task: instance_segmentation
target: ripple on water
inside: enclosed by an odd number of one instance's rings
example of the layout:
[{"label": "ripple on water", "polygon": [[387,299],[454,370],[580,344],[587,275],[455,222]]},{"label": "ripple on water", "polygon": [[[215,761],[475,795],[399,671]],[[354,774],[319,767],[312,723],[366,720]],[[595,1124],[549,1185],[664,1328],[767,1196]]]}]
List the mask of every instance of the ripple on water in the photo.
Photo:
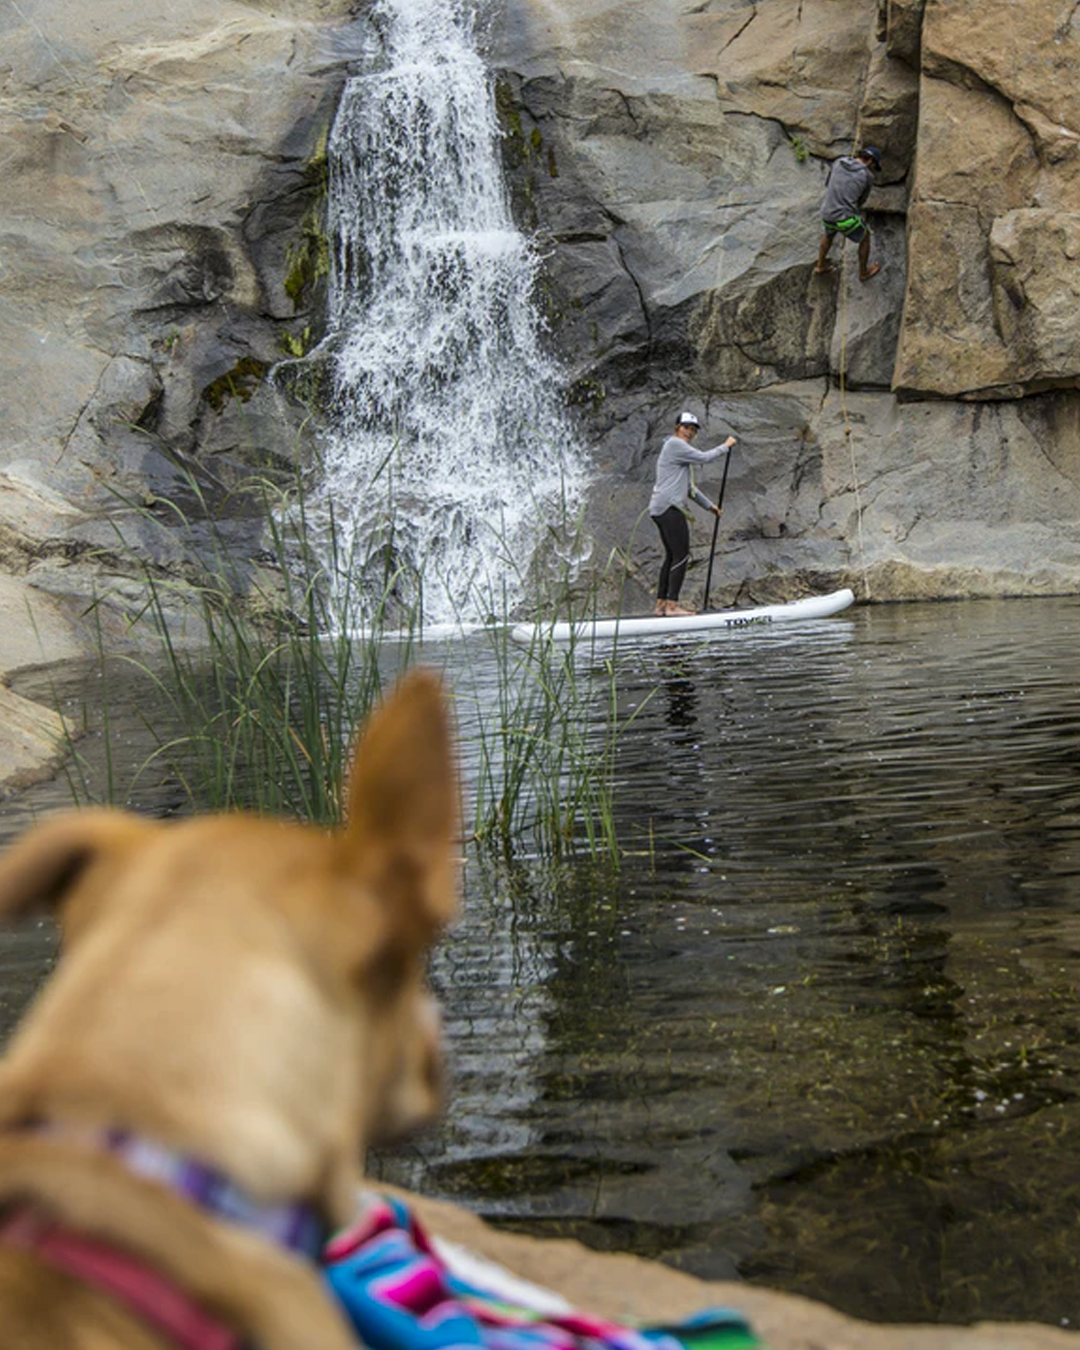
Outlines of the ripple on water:
[{"label": "ripple on water", "polygon": [[[377,1165],[393,1178],[466,1201],[503,1223],[653,1255],[707,1276],[743,1275],[830,1301],[855,1313],[882,1319],[1075,1318],[1080,986],[1080,693],[1075,676],[1080,607],[1071,599],[870,607],[793,632],[742,632],[705,646],[673,643],[620,652],[616,683],[623,728],[617,755],[615,809],[626,855],[617,876],[589,863],[493,868],[469,858],[464,919],[433,965],[446,1008],[453,1067],[453,1098],[441,1131]],[[479,635],[425,655],[445,664],[463,701],[492,708],[496,676]],[[0,947],[9,1014],[52,953],[47,933],[27,930]],[[43,800],[33,794],[8,806],[4,828],[14,830]]]},{"label": "ripple on water", "polygon": [[488,907],[506,902],[508,884],[473,874],[465,923],[487,980],[469,985],[469,999],[487,1000],[516,1054],[506,1063],[458,1021],[455,971],[438,962],[457,1067],[454,1106],[440,1135],[391,1167],[417,1185],[465,1199],[498,1220],[536,1232],[574,1234],[600,1247],[627,1247],[714,1278],[739,1273],[831,1301],[861,1315],[885,1319],[1072,1318],[1074,1185],[1068,1161],[1079,1125],[1073,1096],[1080,1018],[1080,696],[1074,676],[1080,605],[1056,600],[879,607],[794,632],[752,632],[709,645],[671,644],[621,652],[616,686],[625,729],[618,753],[616,811],[627,854],[618,878],[602,878],[587,864],[521,885],[513,939],[521,969],[495,959],[509,938]]}]

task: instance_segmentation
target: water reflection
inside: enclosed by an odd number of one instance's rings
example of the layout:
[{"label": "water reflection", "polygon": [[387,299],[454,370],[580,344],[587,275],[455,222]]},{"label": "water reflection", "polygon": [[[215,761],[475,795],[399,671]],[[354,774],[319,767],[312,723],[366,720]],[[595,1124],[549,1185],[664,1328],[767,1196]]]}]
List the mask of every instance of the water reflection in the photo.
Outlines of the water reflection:
[{"label": "water reflection", "polygon": [[[1073,674],[1080,608],[1071,600],[861,609],[850,620],[701,647],[665,643],[620,654],[619,709],[633,724],[620,745],[617,817],[630,853],[616,881],[583,864],[538,884],[520,924],[549,962],[531,1141],[523,1150],[501,1129],[472,1140],[452,1120],[408,1178],[528,1231],[578,1235],[596,1246],[630,1248],[711,1277],[743,1273],[879,1318],[1072,1317],[1068,1159],[1054,1142],[1072,1138],[1076,1058],[1080,701]],[[455,1100],[490,1122],[460,1065]],[[452,1015],[454,981],[440,970]],[[469,900],[483,905],[477,876]]]},{"label": "water reflection", "polygon": [[[1075,1149],[1080,1122],[1074,1085],[1080,1057],[1080,699],[1074,673],[1080,606],[1069,600],[873,607],[796,631],[743,632],[707,646],[661,642],[618,653],[619,740],[615,811],[627,855],[617,876],[586,862],[494,868],[469,858],[464,919],[436,960],[454,1061],[454,1102],[438,1134],[377,1164],[385,1176],[466,1201],[501,1223],[654,1255],[706,1276],[744,1276],[825,1299],[866,1317],[1075,1319]],[[480,639],[429,653],[476,707],[495,678]]]}]

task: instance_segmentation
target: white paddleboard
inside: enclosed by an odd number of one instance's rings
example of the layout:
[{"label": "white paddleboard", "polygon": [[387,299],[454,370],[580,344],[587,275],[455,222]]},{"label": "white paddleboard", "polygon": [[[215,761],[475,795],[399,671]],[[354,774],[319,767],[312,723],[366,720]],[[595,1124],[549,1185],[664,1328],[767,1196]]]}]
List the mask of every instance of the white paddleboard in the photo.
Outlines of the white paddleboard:
[{"label": "white paddleboard", "polygon": [[538,640],[558,643],[604,641],[656,636],[724,633],[776,623],[829,617],[854,604],[854,592],[846,588],[831,593],[773,605],[716,611],[682,617],[626,617],[593,621],[522,623],[513,627],[510,635],[515,642],[527,646]]}]

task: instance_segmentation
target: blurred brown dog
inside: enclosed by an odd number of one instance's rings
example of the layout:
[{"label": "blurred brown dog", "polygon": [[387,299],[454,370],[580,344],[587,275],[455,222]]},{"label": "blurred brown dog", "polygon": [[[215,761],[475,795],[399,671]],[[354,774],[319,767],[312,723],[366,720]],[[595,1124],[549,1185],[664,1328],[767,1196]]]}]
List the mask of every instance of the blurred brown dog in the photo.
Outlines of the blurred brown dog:
[{"label": "blurred brown dog", "polygon": [[0,911],[11,914],[45,902],[59,910],[64,942],[60,963],[0,1061],[0,1346],[5,1350],[241,1350],[355,1350],[356,1343],[326,1293],[313,1260],[325,1228],[341,1225],[354,1213],[364,1150],[433,1117],[440,1098],[438,1022],[424,979],[426,954],[456,905],[458,793],[444,701],[434,676],[409,675],[372,719],[357,749],[349,787],[348,824],[340,833],[232,813],[164,825],[106,809],[66,814],[35,827],[0,859]]}]

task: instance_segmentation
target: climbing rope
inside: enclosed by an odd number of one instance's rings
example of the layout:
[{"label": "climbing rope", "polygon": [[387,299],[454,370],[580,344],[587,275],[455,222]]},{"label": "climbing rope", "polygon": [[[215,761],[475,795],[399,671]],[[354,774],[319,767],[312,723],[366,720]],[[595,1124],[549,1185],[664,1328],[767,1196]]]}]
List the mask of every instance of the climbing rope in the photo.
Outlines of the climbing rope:
[{"label": "climbing rope", "polygon": [[863,519],[864,514],[852,426],[847,403],[848,288],[847,248],[845,244],[840,273],[840,320],[841,334],[838,378],[845,444],[849,453],[853,488],[855,496],[858,551],[863,580],[863,598],[868,601],[872,599],[866,555]]},{"label": "climbing rope", "polygon": [[[864,515],[852,427],[847,404],[847,349],[848,327],[848,253],[846,239],[842,245],[840,276],[840,322],[841,328],[840,357],[838,377],[845,444],[849,453],[853,489],[856,503],[856,520],[859,561],[863,579],[864,600],[870,600],[871,592],[866,554],[864,528]],[[866,92],[869,80],[869,65],[863,71],[861,93],[858,108],[865,106]],[[850,153],[855,156],[858,146],[858,135],[853,140]]]}]

